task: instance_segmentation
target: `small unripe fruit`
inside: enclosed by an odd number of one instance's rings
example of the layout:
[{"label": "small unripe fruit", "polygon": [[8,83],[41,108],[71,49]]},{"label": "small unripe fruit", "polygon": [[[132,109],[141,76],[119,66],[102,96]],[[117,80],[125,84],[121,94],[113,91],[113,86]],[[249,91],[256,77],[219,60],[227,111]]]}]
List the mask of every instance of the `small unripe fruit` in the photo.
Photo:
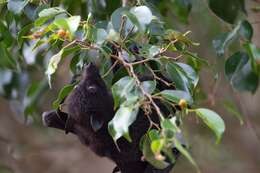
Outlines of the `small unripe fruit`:
[{"label": "small unripe fruit", "polygon": [[42,36],[43,32],[41,31],[37,31],[37,32],[33,34],[36,39],[40,38]]},{"label": "small unripe fruit", "polygon": [[161,161],[165,160],[165,157],[160,153],[156,154],[155,155],[155,159]]},{"label": "small unripe fruit", "polygon": [[66,38],[67,37],[69,33],[65,30],[64,29],[60,29],[57,31],[57,35],[61,38]]},{"label": "small unripe fruit", "polygon": [[177,104],[179,105],[181,109],[183,109],[187,108],[187,101],[184,99],[180,99],[179,103]]}]

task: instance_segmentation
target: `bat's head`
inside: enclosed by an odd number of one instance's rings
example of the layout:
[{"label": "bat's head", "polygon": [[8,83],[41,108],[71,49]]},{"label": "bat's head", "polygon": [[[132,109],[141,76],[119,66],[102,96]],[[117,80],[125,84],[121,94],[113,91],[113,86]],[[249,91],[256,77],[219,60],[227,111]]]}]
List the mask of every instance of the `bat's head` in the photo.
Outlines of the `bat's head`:
[{"label": "bat's head", "polygon": [[73,129],[76,125],[86,127],[90,124],[95,131],[99,130],[103,125],[105,123],[112,119],[114,114],[113,105],[113,98],[110,92],[107,88],[102,78],[99,73],[98,68],[94,64],[90,63],[85,68],[83,72],[81,81],[77,87],[73,90],[65,101],[68,111],[67,109],[68,114],[64,113],[60,111],[52,111],[43,113],[43,121],[46,126],[60,129],[65,130],[66,133],[71,132],[76,129]]},{"label": "bat's head", "polygon": [[97,66],[92,63],[89,63],[85,68],[83,74],[82,82],[81,82],[83,87],[84,85],[84,89],[87,95],[88,94],[93,94],[95,95],[100,93],[101,92],[106,90],[106,87],[104,82],[102,78],[99,73]]}]

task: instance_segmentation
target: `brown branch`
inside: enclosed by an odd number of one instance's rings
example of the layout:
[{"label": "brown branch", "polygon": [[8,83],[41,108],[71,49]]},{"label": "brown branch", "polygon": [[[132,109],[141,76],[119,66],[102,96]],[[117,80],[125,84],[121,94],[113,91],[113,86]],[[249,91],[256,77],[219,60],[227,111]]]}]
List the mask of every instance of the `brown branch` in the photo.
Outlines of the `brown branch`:
[{"label": "brown branch", "polygon": [[152,74],[155,79],[162,82],[167,86],[170,87],[171,86],[175,86],[173,84],[168,82],[157,76],[153,70],[149,65],[145,64],[145,65],[149,70]]},{"label": "brown branch", "polygon": [[139,80],[137,75],[135,74],[134,69],[132,64],[125,61],[122,57],[114,55],[112,55],[110,56],[120,61],[123,66],[127,69],[129,75],[134,78],[135,81],[137,85],[141,91],[144,96],[145,96],[155,109],[157,113],[161,120],[165,119],[164,118],[163,114],[161,113],[160,109],[154,101],[151,95],[145,91],[141,84],[140,80]]},{"label": "brown branch", "polygon": [[116,61],[115,62],[110,68],[102,77],[103,78],[105,78],[114,68],[117,64],[118,62],[118,60]]},{"label": "brown branch", "polygon": [[124,32],[123,34],[124,30],[126,24],[126,20],[127,20],[126,16],[123,15],[121,18],[121,22],[119,32],[120,38],[124,38],[123,37]]}]

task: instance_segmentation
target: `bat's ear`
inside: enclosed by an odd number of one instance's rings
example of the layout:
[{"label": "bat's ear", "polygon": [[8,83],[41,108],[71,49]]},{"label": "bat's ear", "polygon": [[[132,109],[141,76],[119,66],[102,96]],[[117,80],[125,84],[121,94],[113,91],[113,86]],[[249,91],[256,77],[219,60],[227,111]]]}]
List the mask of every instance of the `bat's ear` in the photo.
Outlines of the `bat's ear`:
[{"label": "bat's ear", "polygon": [[103,118],[98,117],[93,115],[90,115],[90,122],[92,129],[96,132],[100,129],[101,129],[104,123],[104,122]]}]

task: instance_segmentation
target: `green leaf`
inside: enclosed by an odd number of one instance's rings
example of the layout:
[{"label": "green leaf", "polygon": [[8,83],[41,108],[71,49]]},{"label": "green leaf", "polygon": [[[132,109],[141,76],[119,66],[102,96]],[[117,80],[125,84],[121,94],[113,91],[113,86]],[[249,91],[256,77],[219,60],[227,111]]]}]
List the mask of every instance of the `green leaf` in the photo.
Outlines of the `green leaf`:
[{"label": "green leaf", "polygon": [[226,47],[235,39],[240,30],[241,26],[241,22],[240,21],[232,31],[227,33],[223,33],[219,35],[214,39],[212,43],[213,43],[213,47],[214,47],[216,51],[218,56],[223,56],[225,52]]},{"label": "green leaf", "polygon": [[155,159],[155,157],[153,151],[151,149],[151,145],[152,141],[149,137],[148,134],[145,134],[142,138],[142,152],[145,159],[147,161],[156,168],[159,169],[163,169],[169,166],[169,162],[168,164],[167,162]]},{"label": "green leaf", "polygon": [[0,42],[1,42],[8,48],[12,45],[13,41],[13,37],[12,37],[11,33],[5,24],[0,21]]},{"label": "green leaf", "polygon": [[237,18],[241,12],[242,12],[246,13],[245,8],[245,4],[244,0],[227,0],[229,1],[223,0],[209,0],[209,6],[212,11],[219,17],[225,21],[229,23],[234,24]]},{"label": "green leaf", "polygon": [[176,40],[177,40],[185,44],[186,45],[191,46],[189,45],[197,46],[200,44],[195,42],[194,42],[191,40],[186,36],[190,31],[186,32],[186,35],[177,31],[170,29],[169,28],[166,32],[165,38],[171,41]]},{"label": "green leaf", "polygon": [[17,69],[17,64],[16,60],[12,57],[9,51],[6,47],[1,41],[0,43],[0,68],[9,69],[13,69],[13,70]]},{"label": "green leaf", "polygon": [[79,26],[81,18],[80,16],[71,16],[73,17],[65,18],[60,18],[55,20],[54,23],[55,25],[68,31],[69,31],[69,32],[72,37],[77,30]]},{"label": "green leaf", "polygon": [[114,99],[114,106],[116,109],[119,105],[121,103],[127,99],[131,94],[130,94],[131,92],[134,88],[135,83],[134,79],[128,76],[122,78],[118,81],[112,86],[112,92]]},{"label": "green leaf", "polygon": [[62,58],[67,56],[72,53],[77,51],[81,48],[78,46],[74,46],[76,47],[68,48],[64,48],[60,50],[61,51],[51,57],[48,63],[47,69],[45,73],[46,73],[46,74],[48,78],[50,88],[51,86],[51,77],[56,71],[58,67],[58,65],[62,59]]},{"label": "green leaf", "polygon": [[236,25],[232,31],[218,35],[213,41],[213,47],[214,47],[216,51],[218,56],[223,56],[225,52],[225,50],[239,35],[243,38],[249,41],[252,39],[253,33],[253,29],[249,22],[245,20],[243,21],[239,21]]},{"label": "green leaf", "polygon": [[192,105],[193,101],[193,100],[189,93],[188,93],[184,91],[178,90],[164,90],[158,94],[162,95],[161,96],[170,101],[178,104],[181,99],[182,99],[186,100],[189,105]]},{"label": "green leaf", "polygon": [[122,14],[126,16],[128,19],[126,22],[126,26],[124,27],[126,27],[125,34],[129,32],[131,31],[129,30],[133,29],[131,28],[135,26],[134,30],[133,31],[134,33],[137,29],[137,28],[141,31],[145,30],[144,29],[140,23],[139,22],[136,16],[132,13],[128,11],[124,11]]},{"label": "green leaf", "polygon": [[200,170],[197,164],[194,160],[190,154],[176,138],[174,138],[174,142],[175,146],[181,154],[183,154],[190,162],[196,169],[198,173],[200,173]]},{"label": "green leaf", "polygon": [[208,61],[200,57],[195,53],[187,51],[185,51],[184,54],[190,57],[199,63],[203,65],[208,66],[209,65]]},{"label": "green leaf", "polygon": [[59,53],[56,54],[50,58],[46,72],[46,74],[48,77],[49,85],[51,89],[51,76],[56,72],[58,65],[62,58],[62,55],[64,51],[64,49],[61,49]]},{"label": "green leaf", "polygon": [[60,14],[65,13],[67,13],[65,12],[67,11],[62,8],[58,7],[54,7],[52,8],[48,8],[43,10],[38,14],[40,18],[45,17],[53,17]]},{"label": "green leaf", "polygon": [[97,29],[96,43],[99,45],[100,45],[106,40],[108,35],[106,31],[107,30],[101,29]]},{"label": "green leaf", "polygon": [[195,110],[196,113],[203,121],[215,134],[217,139],[216,138],[216,143],[219,143],[223,134],[225,130],[225,124],[222,118],[215,112],[211,110],[203,108],[200,108]]},{"label": "green leaf", "polygon": [[23,36],[25,36],[30,30],[33,26],[33,24],[29,24],[25,26],[18,32],[17,40],[19,45],[21,46],[24,40],[23,41]]},{"label": "green leaf", "polygon": [[160,139],[160,134],[158,130],[152,129],[148,132],[149,137],[152,141],[155,140]]},{"label": "green leaf", "polygon": [[182,90],[187,92],[191,92],[189,90],[191,87],[188,79],[187,78],[185,73],[180,68],[177,64],[170,62],[166,64],[166,71],[168,76],[171,80],[172,81],[173,81],[176,87],[176,89]]},{"label": "green leaf", "polygon": [[71,92],[74,88],[77,83],[75,83],[73,84],[65,85],[60,91],[58,95],[58,98],[54,101],[52,105],[53,109],[58,109],[60,104]]},{"label": "green leaf", "polygon": [[[148,25],[152,20],[153,16],[151,10],[146,6],[137,6],[139,7],[134,7],[130,9],[130,12],[135,15],[137,19],[140,22],[138,22],[141,26],[142,30],[145,30],[147,24]],[[136,24],[135,21],[134,24]]]},{"label": "green leaf", "polygon": [[192,3],[191,0],[172,0],[172,4],[173,12],[178,18],[181,22],[186,23],[188,23],[188,17],[192,7]]},{"label": "green leaf", "polygon": [[[122,15],[123,17],[124,12],[128,11],[128,8],[124,7],[120,8],[119,8],[112,13],[111,17],[111,21],[113,28],[116,32],[119,32],[121,25]],[[130,31],[131,27],[125,29],[129,29]]]},{"label": "green leaf", "polygon": [[34,26],[37,27],[41,26],[42,25],[50,19],[52,18],[52,16],[48,16],[46,17],[41,17],[35,20],[34,22]]},{"label": "green leaf", "polygon": [[7,3],[8,10],[12,11],[14,14],[20,14],[24,8],[29,2],[29,0],[8,0],[8,5]]},{"label": "green leaf", "polygon": [[149,56],[148,54],[149,58],[152,58],[160,53],[160,49],[161,51],[160,47],[156,46],[155,47],[154,45],[150,47],[149,50]]},{"label": "green leaf", "polygon": [[151,143],[151,149],[154,154],[156,154],[160,153],[162,149],[164,144],[162,139],[157,139],[159,140],[153,140]]},{"label": "green leaf", "polygon": [[193,89],[194,88],[197,86],[199,79],[197,72],[190,66],[186,64],[182,63],[175,63],[180,67],[181,67],[183,71],[186,75],[186,76],[191,84],[193,85]]},{"label": "green leaf", "polygon": [[141,83],[141,87],[143,88],[146,93],[151,94],[155,91],[156,87],[156,81],[145,81]]},{"label": "green leaf", "polygon": [[260,48],[257,48],[255,44],[251,43],[246,43],[244,46],[248,53],[252,59],[253,60],[258,64],[260,64]]},{"label": "green leaf", "polygon": [[250,59],[246,53],[242,52],[237,52],[227,59],[226,63],[225,64],[225,74],[228,79],[233,87],[238,90],[247,91],[249,91],[253,93],[255,92],[258,86],[259,78],[255,72],[253,71]]},{"label": "green leaf", "polygon": [[180,132],[180,130],[176,124],[176,117],[172,117],[174,118],[166,119],[162,120],[161,122],[161,126],[163,129],[164,130],[169,130],[173,132],[174,133]]},{"label": "green leaf", "polygon": [[251,24],[246,20],[245,20],[241,22],[241,24],[239,32],[241,36],[245,39],[249,41],[251,41],[251,40],[253,36],[253,28]]},{"label": "green leaf", "polygon": [[124,103],[123,103],[117,111],[113,119],[109,122],[108,127],[109,134],[111,135],[115,142],[121,137],[124,136],[130,143],[131,141],[131,139],[129,133],[129,126],[135,121],[139,110],[139,106],[135,103],[136,104],[127,105],[128,103],[126,102]]}]

